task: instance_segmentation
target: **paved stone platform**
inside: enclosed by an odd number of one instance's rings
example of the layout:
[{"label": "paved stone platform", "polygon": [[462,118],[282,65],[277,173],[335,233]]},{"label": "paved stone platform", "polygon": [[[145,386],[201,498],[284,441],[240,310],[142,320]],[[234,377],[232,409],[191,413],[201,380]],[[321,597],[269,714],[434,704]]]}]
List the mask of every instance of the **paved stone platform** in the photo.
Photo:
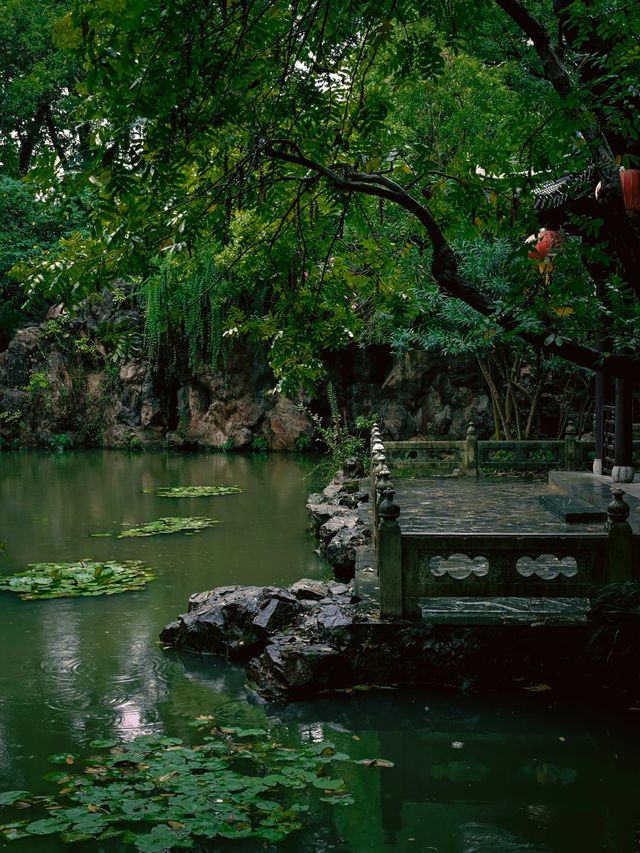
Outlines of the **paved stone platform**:
[{"label": "paved stone platform", "polygon": [[[606,507],[612,498],[611,489],[615,486],[609,478],[578,472],[550,472],[549,481],[514,477],[446,478],[394,479],[395,499],[401,511],[398,521],[403,532],[512,533],[600,532],[606,521],[569,523],[561,519],[542,500],[547,496],[576,498],[606,515]],[[423,620],[436,624],[495,624],[570,625],[583,624],[589,619],[590,601],[584,598],[549,599],[507,598],[503,599],[453,598],[421,599]],[[370,548],[358,555],[356,571],[357,593],[369,602],[374,602],[378,592],[377,575],[373,570],[374,556]],[[624,484],[625,499],[631,510],[629,521],[635,533],[640,534],[640,484]]]},{"label": "paved stone platform", "polygon": [[[402,510],[398,521],[403,532],[424,532],[533,533],[593,532],[602,531],[603,522],[571,524],[564,522],[540,503],[541,497],[550,493],[553,487],[543,480],[534,480],[480,477],[460,479],[435,478],[394,480],[395,500]],[[608,490],[604,506],[612,499]]]}]

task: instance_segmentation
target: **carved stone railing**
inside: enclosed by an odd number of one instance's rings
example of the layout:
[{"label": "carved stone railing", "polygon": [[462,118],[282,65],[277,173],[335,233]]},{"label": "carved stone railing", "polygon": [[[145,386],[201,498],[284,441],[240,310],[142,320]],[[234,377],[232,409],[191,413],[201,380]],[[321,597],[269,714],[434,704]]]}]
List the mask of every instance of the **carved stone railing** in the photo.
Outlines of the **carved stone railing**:
[{"label": "carved stone railing", "polygon": [[446,439],[442,440],[388,441],[384,444],[387,466],[401,475],[419,476],[457,474],[463,476],[477,476],[480,469],[514,470],[586,470],[589,466],[595,446],[594,442],[577,441],[573,424],[568,425],[565,438],[560,440],[502,441],[478,440],[474,424],[469,424],[465,440]]},{"label": "carved stone railing", "polygon": [[[389,469],[401,476],[477,476],[480,470],[497,470],[546,471],[551,470],[584,471],[591,470],[595,452],[595,442],[591,440],[578,440],[573,425],[568,425],[564,439],[524,440],[478,440],[474,425],[470,423],[465,440],[452,439],[397,441],[386,441],[384,445],[385,461]],[[633,444],[635,468],[640,468],[640,441],[636,440]]]},{"label": "carved stone railing", "polygon": [[374,506],[374,538],[379,579],[381,616],[412,618],[421,614],[418,599],[422,597],[534,597],[538,598],[590,597],[597,588],[611,582],[629,580],[633,575],[634,566],[640,565],[640,545],[634,538],[628,520],[629,510],[620,488],[612,488],[613,499],[607,508],[607,521],[602,530],[594,532],[528,533],[508,532],[502,533],[402,532],[398,520],[400,513],[386,463],[386,449],[377,431],[375,439],[377,458],[372,467]]}]

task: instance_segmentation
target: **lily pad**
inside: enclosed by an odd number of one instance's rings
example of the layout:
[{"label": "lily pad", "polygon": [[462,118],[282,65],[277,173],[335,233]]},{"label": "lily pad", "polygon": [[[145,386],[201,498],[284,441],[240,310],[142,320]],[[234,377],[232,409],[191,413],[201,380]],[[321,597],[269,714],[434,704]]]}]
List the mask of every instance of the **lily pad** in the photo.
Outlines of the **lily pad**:
[{"label": "lily pad", "polygon": [[217,520],[204,517],[163,517],[135,528],[131,528],[119,533],[118,538],[141,537],[182,532],[191,534],[195,533],[219,523]]},{"label": "lily pad", "polygon": [[120,563],[112,561],[99,562],[88,560],[66,563],[32,563],[29,570],[0,578],[0,590],[15,592],[22,600],[45,599],[68,597],[109,595],[143,588],[149,581],[155,578],[153,572],[140,561],[127,561]]},{"label": "lily pad", "polygon": [[171,497],[175,498],[190,497],[206,497],[240,493],[245,490],[235,485],[216,485],[214,486],[183,486],[152,489],[144,490],[147,492],[154,492],[161,497]]},{"label": "lily pad", "polygon": [[75,755],[61,752],[48,757],[56,764],[71,762],[70,780],[53,779],[59,790],[51,796],[36,798],[21,790],[1,794],[4,808],[11,809],[26,795],[32,805],[28,819],[0,824],[0,842],[25,836],[57,835],[65,844],[77,841],[97,842],[108,837],[118,837],[142,853],[154,853],[193,847],[195,843],[217,837],[232,840],[247,838],[276,843],[301,827],[301,816],[310,809],[308,800],[343,806],[353,802],[342,779],[330,773],[326,761],[337,760],[334,749],[325,744],[292,746],[281,743],[279,737],[265,727],[222,731],[208,714],[197,719],[197,727],[207,733],[192,745],[172,736],[142,735],[120,746],[107,739],[94,740],[91,745],[105,750],[96,769],[92,755],[80,767]]},{"label": "lily pad", "polygon": [[19,790],[11,791],[0,793],[0,805],[11,805],[18,801],[30,798],[31,795],[29,791]]}]

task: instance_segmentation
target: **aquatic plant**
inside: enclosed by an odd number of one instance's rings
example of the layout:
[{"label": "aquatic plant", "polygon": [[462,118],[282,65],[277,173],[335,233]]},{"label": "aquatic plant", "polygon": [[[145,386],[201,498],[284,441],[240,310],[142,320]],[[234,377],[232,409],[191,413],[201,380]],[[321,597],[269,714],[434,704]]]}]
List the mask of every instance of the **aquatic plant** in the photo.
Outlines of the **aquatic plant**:
[{"label": "aquatic plant", "polygon": [[127,561],[120,563],[109,561],[98,562],[86,559],[75,562],[43,563],[30,564],[29,570],[0,578],[0,591],[14,592],[23,600],[106,595],[141,589],[151,580],[155,578],[153,572],[140,561]]},{"label": "aquatic plant", "polygon": [[217,486],[184,486],[165,488],[145,489],[145,493],[155,493],[161,497],[173,497],[177,498],[184,497],[200,497],[224,495],[229,494],[240,493],[245,490],[237,486],[215,485]]},{"label": "aquatic plant", "polygon": [[138,527],[130,528],[118,534],[118,538],[139,537],[183,532],[190,535],[219,523],[217,520],[204,517],[163,517],[147,523]]},{"label": "aquatic plant", "polygon": [[[353,803],[342,778],[334,775],[333,764],[352,760],[326,741],[294,747],[279,742],[277,733],[258,728],[219,728],[213,717],[202,715],[190,725],[206,732],[201,743],[190,745],[177,738],[144,734],[122,745],[110,740],[95,740],[90,745],[103,753],[86,758],[83,769],[76,771],[77,754],[59,753],[48,757],[50,762],[61,767],[44,777],[60,789],[52,796],[35,796],[22,790],[0,793],[0,807],[22,809],[30,805],[31,815],[0,824],[0,838],[9,841],[28,837],[58,834],[62,842],[95,841],[117,838],[149,853],[193,846],[193,839],[228,839],[257,838],[266,844],[280,841],[301,826],[301,820],[315,794],[322,802],[345,805]],[[32,814],[38,808],[43,817]],[[306,803],[299,802],[303,793]]]}]

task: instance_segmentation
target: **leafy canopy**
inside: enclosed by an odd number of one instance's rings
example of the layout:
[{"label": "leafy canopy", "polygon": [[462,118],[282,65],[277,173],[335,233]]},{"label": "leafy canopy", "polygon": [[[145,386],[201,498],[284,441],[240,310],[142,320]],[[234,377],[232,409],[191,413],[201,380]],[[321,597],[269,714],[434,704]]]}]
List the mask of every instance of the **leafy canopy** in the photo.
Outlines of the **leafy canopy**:
[{"label": "leafy canopy", "polygon": [[[60,256],[25,272],[28,282],[54,298],[84,293],[120,274],[143,283],[147,296],[149,342],[157,353],[172,327],[188,335],[192,363],[203,356],[216,360],[226,339],[245,334],[267,347],[276,375],[291,382],[316,380],[324,371],[322,353],[380,333],[387,323],[409,330],[426,321],[418,290],[458,298],[505,332],[582,365],[619,374],[635,370],[637,268],[640,258],[637,230],[621,205],[617,161],[634,166],[638,158],[637,21],[627,7],[577,1],[555,4],[498,0],[494,3],[330,0],[211,2],[182,0],[163,6],[145,0],[77,2],[57,26],[58,44],[82,57],[85,70],[78,120],[91,129],[92,163],[85,171],[61,170],[53,154],[31,174],[51,191],[72,194],[90,186],[92,237],[70,237]],[[584,172],[603,185],[600,202],[562,213],[575,236],[568,255],[577,265],[538,279],[521,240],[536,227],[530,189],[552,177]],[[514,248],[505,287],[469,278],[460,262],[466,247],[509,236]],[[614,336],[632,356],[604,356],[593,346],[601,314],[608,315]],[[554,44],[549,33],[560,31],[562,43]]]}]

